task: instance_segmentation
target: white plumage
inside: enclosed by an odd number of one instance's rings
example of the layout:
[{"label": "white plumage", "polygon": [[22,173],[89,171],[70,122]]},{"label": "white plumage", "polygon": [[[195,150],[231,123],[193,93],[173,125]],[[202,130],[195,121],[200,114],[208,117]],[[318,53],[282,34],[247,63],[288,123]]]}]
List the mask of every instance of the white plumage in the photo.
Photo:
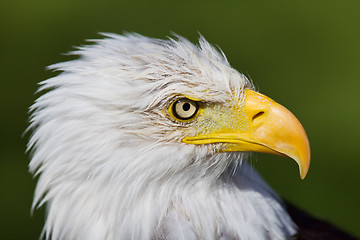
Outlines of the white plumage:
[{"label": "white plumage", "polygon": [[288,239],[296,233],[296,227],[284,209],[278,197],[246,162],[248,154],[240,152],[218,152],[224,143],[215,143],[199,145],[183,143],[184,136],[192,136],[216,128],[205,114],[190,122],[174,121],[168,113],[169,104],[181,95],[201,100],[212,114],[224,117],[231,126],[231,119],[227,119],[227,109],[236,98],[240,103],[244,98],[244,89],[254,88],[247,78],[231,67],[225,57],[201,37],[197,47],[184,38],[164,40],[154,39],[135,34],[119,35],[105,33],[106,38],[73,52],[79,59],[53,65],[49,69],[61,71],[59,75],[42,82],[40,90],[45,92],[31,107],[32,114],[30,127],[34,131],[27,148],[33,152],[29,170],[39,177],[34,199],[33,208],[47,205],[47,215],[44,232],[47,239],[82,239],[86,240],[141,239]]}]

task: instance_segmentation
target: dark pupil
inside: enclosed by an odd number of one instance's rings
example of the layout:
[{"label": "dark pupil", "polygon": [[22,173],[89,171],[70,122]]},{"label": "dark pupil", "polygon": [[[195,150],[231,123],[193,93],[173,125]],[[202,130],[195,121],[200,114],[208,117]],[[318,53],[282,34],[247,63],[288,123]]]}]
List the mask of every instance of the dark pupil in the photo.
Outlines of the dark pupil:
[{"label": "dark pupil", "polygon": [[183,109],[184,111],[188,111],[190,108],[190,104],[188,103],[184,103],[183,105]]}]

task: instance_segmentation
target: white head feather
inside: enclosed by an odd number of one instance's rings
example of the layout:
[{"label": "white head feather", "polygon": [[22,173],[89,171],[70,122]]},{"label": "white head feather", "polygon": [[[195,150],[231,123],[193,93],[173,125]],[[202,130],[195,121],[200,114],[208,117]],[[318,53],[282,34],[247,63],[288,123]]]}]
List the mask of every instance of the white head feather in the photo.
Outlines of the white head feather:
[{"label": "white head feather", "polygon": [[123,35],[105,34],[108,38],[97,41],[92,45],[79,48],[74,54],[79,55],[79,59],[53,65],[50,69],[63,71],[57,76],[42,82],[40,90],[47,90],[33,105],[30,128],[34,131],[27,148],[34,150],[29,170],[39,176],[33,207],[47,205],[47,217],[44,229],[47,238],[56,239],[229,239],[287,239],[296,232],[295,227],[276,195],[253,169],[244,162],[248,156],[243,153],[215,153],[217,144],[203,146],[189,145],[181,142],[182,136],[199,131],[187,124],[172,121],[166,114],[169,103],[180,94],[196,97],[208,102],[226,104],[237,94],[238,99],[242,98],[243,89],[253,87],[246,78],[231,67],[225,57],[201,37],[199,47],[183,38],[164,40],[154,39],[135,34]]}]

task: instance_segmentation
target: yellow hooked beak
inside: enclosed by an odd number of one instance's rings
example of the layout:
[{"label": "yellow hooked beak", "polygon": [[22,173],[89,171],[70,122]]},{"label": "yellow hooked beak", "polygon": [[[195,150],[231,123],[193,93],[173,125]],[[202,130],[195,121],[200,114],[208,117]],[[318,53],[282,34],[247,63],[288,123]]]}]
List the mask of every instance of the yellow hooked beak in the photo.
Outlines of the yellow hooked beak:
[{"label": "yellow hooked beak", "polygon": [[287,109],[266,96],[248,89],[245,92],[245,105],[238,107],[234,107],[232,111],[233,119],[237,119],[238,125],[247,125],[244,127],[228,126],[213,130],[208,133],[190,137],[185,137],[182,141],[188,144],[198,144],[225,143],[222,152],[239,151],[249,151],[269,153],[283,155],[292,158],[297,162],[300,172],[300,177],[304,179],[308,171],[310,163],[310,145],[305,131],[298,119]]}]

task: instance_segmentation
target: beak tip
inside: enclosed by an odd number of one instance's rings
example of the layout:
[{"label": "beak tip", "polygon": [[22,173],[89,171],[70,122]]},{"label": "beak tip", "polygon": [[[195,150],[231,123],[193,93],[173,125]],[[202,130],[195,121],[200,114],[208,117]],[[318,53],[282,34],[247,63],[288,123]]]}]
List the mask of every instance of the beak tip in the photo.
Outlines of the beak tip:
[{"label": "beak tip", "polygon": [[300,177],[303,181],[307,175],[310,165],[310,155],[306,160],[301,162],[303,164],[299,164]]},{"label": "beak tip", "polygon": [[300,176],[301,179],[304,180],[307,174],[308,173],[301,173]]}]

